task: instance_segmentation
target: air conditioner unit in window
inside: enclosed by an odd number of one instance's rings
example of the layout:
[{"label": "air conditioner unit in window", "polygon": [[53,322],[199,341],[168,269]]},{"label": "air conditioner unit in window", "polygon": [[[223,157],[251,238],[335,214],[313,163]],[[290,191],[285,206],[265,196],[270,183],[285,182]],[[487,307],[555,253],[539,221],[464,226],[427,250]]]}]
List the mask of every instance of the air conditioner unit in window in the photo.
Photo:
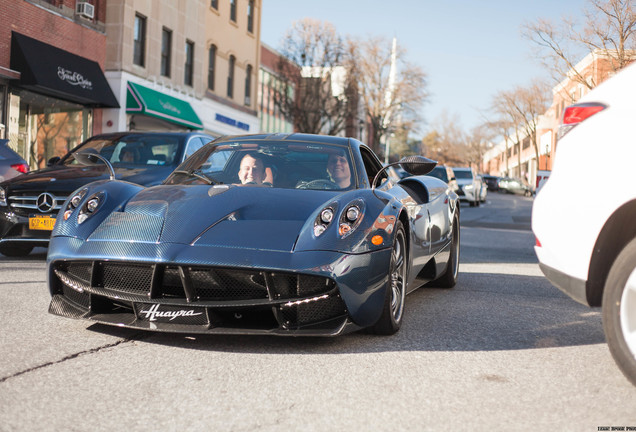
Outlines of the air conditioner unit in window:
[{"label": "air conditioner unit in window", "polygon": [[94,18],[94,6],[87,2],[77,2],[76,7],[76,14],[80,16],[85,18],[92,19]]}]

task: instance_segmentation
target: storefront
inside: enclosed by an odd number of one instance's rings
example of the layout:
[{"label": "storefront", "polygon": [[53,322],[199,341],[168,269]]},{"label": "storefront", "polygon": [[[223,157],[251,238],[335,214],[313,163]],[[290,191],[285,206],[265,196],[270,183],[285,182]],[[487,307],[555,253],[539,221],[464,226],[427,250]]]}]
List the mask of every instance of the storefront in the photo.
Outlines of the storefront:
[{"label": "storefront", "polygon": [[95,117],[101,117],[101,111],[95,108],[118,108],[119,104],[112,91],[98,63],[18,33],[12,31],[11,52],[11,70],[19,73],[19,78],[10,80],[6,98],[7,112],[6,136],[10,142],[10,146],[28,161],[32,169],[44,167],[48,159],[55,156],[60,156],[93,134],[93,121]]},{"label": "storefront", "polygon": [[123,71],[107,71],[105,75],[111,87],[125,106],[118,110],[112,109],[104,110],[102,121],[102,131],[109,132],[130,130],[135,131],[147,131],[156,130],[167,131],[200,130],[215,136],[255,133],[259,131],[258,117],[251,111],[239,109],[223,101],[217,101],[206,97],[202,99],[195,97],[193,93],[185,93],[158,81],[144,79]]}]

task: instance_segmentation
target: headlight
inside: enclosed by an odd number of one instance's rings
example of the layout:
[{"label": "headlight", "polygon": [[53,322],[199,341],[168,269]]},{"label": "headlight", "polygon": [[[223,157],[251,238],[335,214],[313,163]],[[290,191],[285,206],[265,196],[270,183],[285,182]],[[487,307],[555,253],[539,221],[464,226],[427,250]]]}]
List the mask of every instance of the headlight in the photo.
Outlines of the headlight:
[{"label": "headlight", "polygon": [[0,205],[5,206],[7,206],[6,195],[6,193],[4,189],[0,187]]},{"label": "headlight", "polygon": [[65,221],[69,219],[73,212],[80,204],[83,198],[86,194],[88,190],[86,187],[72,196],[67,205],[63,214],[63,218]]},{"label": "headlight", "polygon": [[326,207],[321,210],[318,216],[314,222],[314,236],[318,237],[324,233],[332,221],[334,217],[335,212],[337,209],[337,203],[331,203]]},{"label": "headlight", "polygon": [[353,232],[360,224],[363,218],[364,212],[364,202],[360,200],[355,200],[347,205],[340,218],[338,230],[339,235],[343,238],[345,238]]},{"label": "headlight", "polygon": [[98,193],[89,198],[86,203],[80,209],[78,217],[78,224],[83,223],[87,219],[94,214],[100,205],[104,201],[104,197],[103,193]]}]

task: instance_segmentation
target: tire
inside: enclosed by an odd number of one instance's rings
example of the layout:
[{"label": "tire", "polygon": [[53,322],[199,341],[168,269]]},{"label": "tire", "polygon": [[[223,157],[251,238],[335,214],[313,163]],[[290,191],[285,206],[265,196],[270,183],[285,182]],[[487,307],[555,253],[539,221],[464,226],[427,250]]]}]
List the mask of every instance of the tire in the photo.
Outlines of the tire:
[{"label": "tire", "polygon": [[33,250],[33,246],[13,245],[9,245],[3,244],[5,245],[0,245],[0,253],[8,257],[22,257],[26,256]]},{"label": "tire", "polygon": [[389,285],[386,290],[384,303],[382,313],[379,320],[370,329],[373,333],[381,335],[391,335],[396,333],[399,329],[403,320],[407,278],[407,268],[408,264],[406,248],[406,239],[404,230],[401,223],[398,222],[392,248],[391,260],[389,268]]},{"label": "tire", "polygon": [[460,233],[459,218],[456,214],[453,221],[450,256],[447,266],[443,274],[438,278],[427,285],[443,288],[452,288],[456,285],[458,278],[458,274],[460,250]]},{"label": "tire", "polygon": [[615,361],[625,376],[630,380],[632,384],[636,386],[636,239],[633,239],[620,253],[612,265],[605,284],[602,305],[603,327],[610,351]]}]

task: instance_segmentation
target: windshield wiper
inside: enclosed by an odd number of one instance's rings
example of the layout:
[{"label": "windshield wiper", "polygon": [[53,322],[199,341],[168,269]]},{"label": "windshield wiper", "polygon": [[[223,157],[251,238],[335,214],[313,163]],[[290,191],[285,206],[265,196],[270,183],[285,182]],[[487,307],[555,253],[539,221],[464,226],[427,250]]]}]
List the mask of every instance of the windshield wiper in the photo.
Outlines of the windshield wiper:
[{"label": "windshield wiper", "polygon": [[217,183],[217,181],[209,177],[203,173],[202,173],[200,169],[196,169],[198,170],[177,170],[173,171],[173,174],[182,174],[187,175],[191,177],[195,177],[201,180],[206,182],[207,184],[212,185]]}]

